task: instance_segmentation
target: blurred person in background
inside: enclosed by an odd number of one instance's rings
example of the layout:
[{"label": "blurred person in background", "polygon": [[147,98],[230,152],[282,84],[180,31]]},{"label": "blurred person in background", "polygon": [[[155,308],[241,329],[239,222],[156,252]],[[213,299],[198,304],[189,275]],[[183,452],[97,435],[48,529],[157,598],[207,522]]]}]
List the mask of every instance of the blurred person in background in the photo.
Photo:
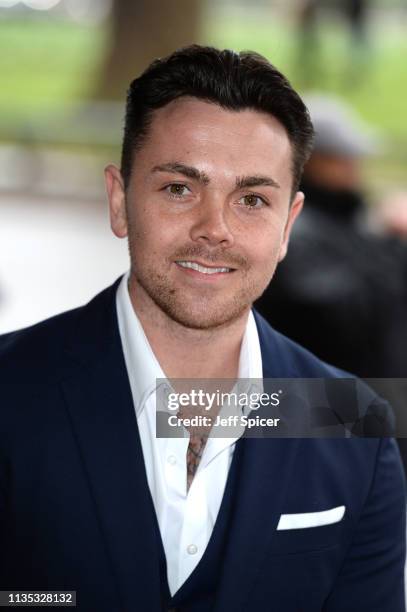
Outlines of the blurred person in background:
[{"label": "blurred person in background", "polygon": [[[405,377],[407,373],[407,271],[405,246],[393,237],[369,232],[362,168],[364,156],[373,153],[377,145],[373,136],[367,132],[345,104],[333,98],[321,96],[309,97],[308,102],[316,131],[314,151],[305,168],[301,187],[306,195],[304,210],[293,231],[288,255],[277,271],[273,282],[257,303],[258,310],[274,325],[327,361],[362,377]],[[390,203],[384,208],[390,212]]]}]

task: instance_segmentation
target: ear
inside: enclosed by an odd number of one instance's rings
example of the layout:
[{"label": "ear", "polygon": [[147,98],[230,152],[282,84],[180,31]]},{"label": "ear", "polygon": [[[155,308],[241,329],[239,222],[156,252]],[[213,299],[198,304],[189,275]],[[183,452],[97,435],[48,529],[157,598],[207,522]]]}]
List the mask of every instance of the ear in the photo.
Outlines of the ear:
[{"label": "ear", "polygon": [[301,192],[297,192],[294,199],[291,203],[285,228],[284,229],[283,241],[282,242],[280,248],[279,256],[278,260],[279,262],[283,260],[287,253],[289,240],[291,232],[293,226],[295,221],[300,213],[302,209],[304,201],[304,194]]},{"label": "ear", "polygon": [[104,172],[105,176],[105,184],[109,202],[110,220],[111,229],[116,236],[120,238],[123,238],[127,236],[127,219],[125,203],[125,194],[124,183],[119,168],[112,164],[111,164],[106,167]]}]

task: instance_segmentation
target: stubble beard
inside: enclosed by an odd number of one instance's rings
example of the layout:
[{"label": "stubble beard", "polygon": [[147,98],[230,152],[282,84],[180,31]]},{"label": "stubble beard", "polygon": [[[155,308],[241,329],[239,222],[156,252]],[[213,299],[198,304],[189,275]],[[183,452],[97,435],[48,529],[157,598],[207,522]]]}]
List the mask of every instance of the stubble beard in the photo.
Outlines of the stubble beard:
[{"label": "stubble beard", "polygon": [[142,291],[156,307],[171,320],[188,329],[203,330],[214,330],[232,323],[248,312],[255,300],[262,294],[268,283],[257,283],[250,279],[249,270],[230,272],[230,274],[242,274],[242,282],[240,288],[231,295],[223,295],[218,297],[211,287],[195,293],[187,287],[178,287],[165,275],[160,273],[148,266],[142,268],[137,265],[136,257],[131,255],[131,276],[135,294]]}]

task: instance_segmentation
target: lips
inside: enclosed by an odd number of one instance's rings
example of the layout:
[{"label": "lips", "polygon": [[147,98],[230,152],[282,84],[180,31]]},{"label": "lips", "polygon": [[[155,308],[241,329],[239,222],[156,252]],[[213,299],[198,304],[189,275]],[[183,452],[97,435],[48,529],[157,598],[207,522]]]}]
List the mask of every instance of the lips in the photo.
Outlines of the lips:
[{"label": "lips", "polygon": [[212,275],[210,274],[229,273],[235,269],[227,267],[209,267],[198,263],[193,261],[175,261],[178,265],[184,268],[191,269],[199,272],[205,274]]}]

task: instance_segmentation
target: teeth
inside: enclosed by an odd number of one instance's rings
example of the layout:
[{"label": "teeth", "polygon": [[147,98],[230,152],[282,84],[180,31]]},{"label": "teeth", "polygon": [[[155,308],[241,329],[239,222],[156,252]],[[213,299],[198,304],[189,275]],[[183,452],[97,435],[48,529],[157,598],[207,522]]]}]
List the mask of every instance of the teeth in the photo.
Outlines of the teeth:
[{"label": "teeth", "polygon": [[178,261],[177,263],[181,266],[185,268],[189,268],[200,272],[206,274],[224,273],[231,272],[229,268],[222,267],[216,268],[208,268],[200,265],[194,262],[184,261]]}]

